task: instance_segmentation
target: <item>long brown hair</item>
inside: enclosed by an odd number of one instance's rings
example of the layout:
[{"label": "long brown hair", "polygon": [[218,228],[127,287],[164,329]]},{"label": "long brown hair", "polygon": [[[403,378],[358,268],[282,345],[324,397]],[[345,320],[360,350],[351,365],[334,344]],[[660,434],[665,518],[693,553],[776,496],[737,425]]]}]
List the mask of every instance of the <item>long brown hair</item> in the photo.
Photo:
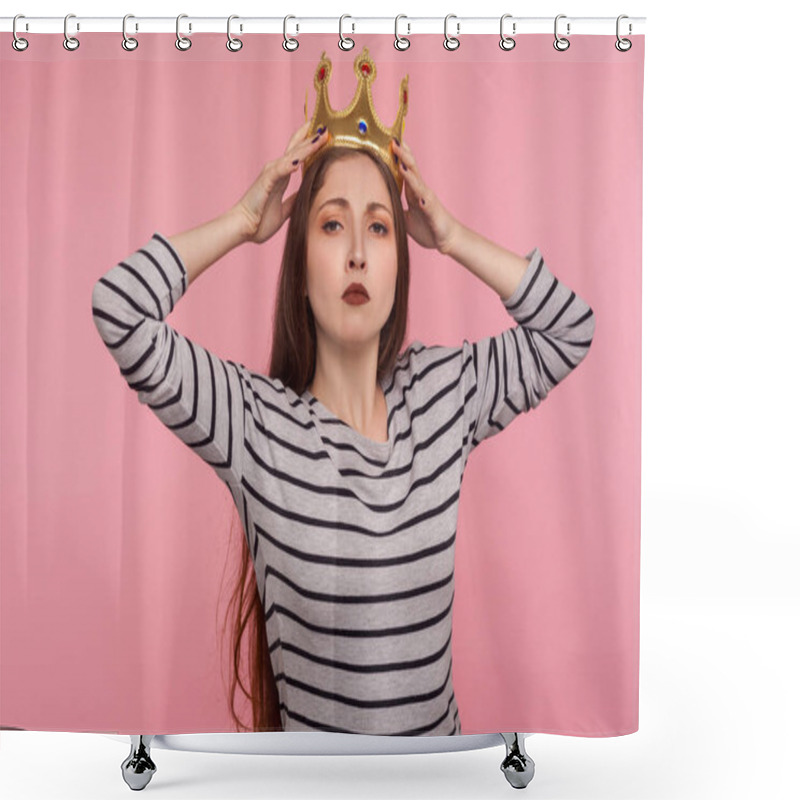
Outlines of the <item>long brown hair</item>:
[{"label": "long brown hair", "polygon": [[[397,277],[394,306],[379,335],[378,382],[390,374],[402,347],[406,332],[409,286],[409,258],[404,213],[399,190],[390,170],[380,159],[368,151],[341,147],[329,147],[318,156],[305,172],[292,209],[281,264],[273,322],[273,338],[268,377],[279,379],[298,394],[302,393],[313,380],[316,362],[316,330],[311,306],[305,294],[306,276],[307,229],[310,209],[331,164],[341,159],[363,154],[371,158],[380,170],[390,194],[397,248]],[[249,546],[238,512],[234,505],[230,541],[239,538],[238,576],[228,609],[234,615],[234,624],[230,627],[232,647],[232,674],[227,701],[238,731],[283,731],[277,688],[271,664],[264,618],[265,612],[259,594]],[[248,727],[237,716],[234,704],[237,685],[241,688],[252,706],[252,726]],[[240,670],[244,640],[249,642],[249,692],[242,682]]]}]

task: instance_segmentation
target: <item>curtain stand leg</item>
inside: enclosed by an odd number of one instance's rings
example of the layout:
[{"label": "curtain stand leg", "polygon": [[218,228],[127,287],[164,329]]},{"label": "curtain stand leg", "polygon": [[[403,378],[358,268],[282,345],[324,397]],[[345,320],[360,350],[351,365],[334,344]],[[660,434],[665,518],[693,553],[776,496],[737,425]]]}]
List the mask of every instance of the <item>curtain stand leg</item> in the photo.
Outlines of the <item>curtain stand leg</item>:
[{"label": "curtain stand leg", "polygon": [[506,745],[506,756],[500,767],[510,785],[515,788],[522,789],[528,785],[534,776],[535,765],[532,759],[527,755],[524,745],[524,735],[517,733],[501,733]]},{"label": "curtain stand leg", "polygon": [[147,786],[157,769],[150,755],[150,745],[154,735],[135,735],[130,735],[131,743],[131,749],[127,758],[121,763],[122,777],[132,790],[142,790]]}]

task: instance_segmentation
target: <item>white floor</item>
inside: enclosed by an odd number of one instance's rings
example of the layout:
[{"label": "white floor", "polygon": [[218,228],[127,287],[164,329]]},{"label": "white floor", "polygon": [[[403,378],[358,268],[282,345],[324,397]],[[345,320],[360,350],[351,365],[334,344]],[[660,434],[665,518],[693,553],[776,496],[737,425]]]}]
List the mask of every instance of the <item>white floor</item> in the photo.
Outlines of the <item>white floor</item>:
[{"label": "white floor", "polygon": [[[784,599],[719,603],[714,599],[670,606],[643,605],[639,733],[612,739],[589,739],[536,734],[527,739],[528,751],[536,763],[536,775],[525,792],[540,799],[679,800],[767,797],[771,800],[796,800],[800,791],[795,763],[800,746],[796,714],[800,710],[799,665],[796,650],[800,604]],[[203,754],[158,750],[152,752],[158,771],[143,792],[163,798],[349,798],[435,798],[507,798],[512,790],[499,769],[504,747],[483,750],[442,754],[379,756],[260,756]],[[119,770],[129,747],[101,735],[4,731],[0,733],[0,796],[7,799],[54,798],[89,800],[130,795]]]}]

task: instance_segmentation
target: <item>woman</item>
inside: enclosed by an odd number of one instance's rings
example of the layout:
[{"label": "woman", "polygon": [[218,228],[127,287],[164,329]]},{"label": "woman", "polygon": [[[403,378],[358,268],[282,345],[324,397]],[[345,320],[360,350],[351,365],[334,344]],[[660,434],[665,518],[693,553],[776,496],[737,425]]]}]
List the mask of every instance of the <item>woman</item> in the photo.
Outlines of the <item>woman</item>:
[{"label": "woman", "polygon": [[[98,281],[93,292],[93,315],[100,334],[137,396],[226,482],[243,525],[234,655],[237,682],[242,634],[249,624],[253,730],[311,730],[390,735],[442,735],[462,732],[453,686],[451,650],[454,551],[460,484],[470,451],[539,403],[587,355],[594,331],[594,316],[588,304],[552,275],[536,248],[523,258],[493,243],[456,221],[424,182],[407,142],[391,145],[403,168],[407,211],[389,167],[369,152],[330,146],[310,163],[296,194],[281,200],[293,172],[328,140],[324,130],[309,139],[307,122],[293,134],[283,156],[269,163],[234,208],[207,224],[167,239],[159,234]],[[164,320],[191,281],[238,243],[267,241],[290,218],[279,279],[269,377],[218,357],[175,331]],[[400,353],[406,328],[409,270],[406,232],[421,245],[450,255],[494,289],[517,324],[497,335],[456,347],[427,346],[416,340]],[[369,298],[356,303],[345,292],[354,283],[361,284]]]}]

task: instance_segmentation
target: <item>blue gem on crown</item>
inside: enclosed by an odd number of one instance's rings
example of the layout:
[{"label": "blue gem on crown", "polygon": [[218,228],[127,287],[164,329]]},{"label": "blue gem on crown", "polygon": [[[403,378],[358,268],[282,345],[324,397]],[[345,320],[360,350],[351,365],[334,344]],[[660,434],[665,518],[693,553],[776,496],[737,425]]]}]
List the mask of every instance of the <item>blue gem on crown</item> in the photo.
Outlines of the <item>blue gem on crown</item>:
[{"label": "blue gem on crown", "polygon": [[360,120],[358,125],[359,131],[362,135],[366,133],[367,129],[367,123],[363,120],[364,119]]}]

